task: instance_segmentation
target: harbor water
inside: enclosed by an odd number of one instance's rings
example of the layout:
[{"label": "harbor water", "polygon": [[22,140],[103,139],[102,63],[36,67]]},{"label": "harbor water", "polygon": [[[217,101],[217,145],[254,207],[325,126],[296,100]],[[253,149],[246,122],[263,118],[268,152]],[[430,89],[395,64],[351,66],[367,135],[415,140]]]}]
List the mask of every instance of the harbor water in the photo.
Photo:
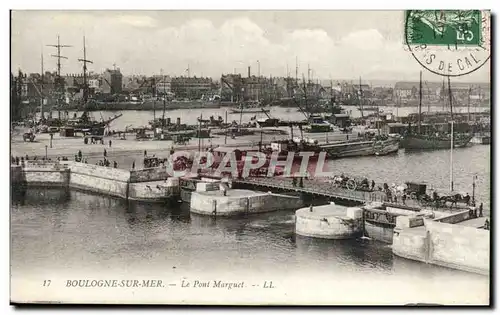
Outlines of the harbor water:
[{"label": "harbor water", "polygon": [[[206,119],[213,115],[216,120],[220,115],[224,120],[227,111],[228,122],[236,121],[239,123],[241,117],[243,123],[248,122],[251,117],[264,118],[268,117],[263,113],[244,113],[242,116],[238,113],[232,113],[233,107],[225,107],[205,109],[201,108],[195,109],[184,109],[168,110],[168,105],[165,113],[165,117],[170,117],[172,122],[175,123],[177,117],[181,118],[181,123],[194,124],[198,124],[197,118],[201,116]],[[106,119],[122,112],[123,116],[111,123],[109,128],[123,131],[128,126],[137,127],[142,126],[146,126],[153,117],[160,118],[164,112],[160,107],[156,112],[150,111],[124,110],[126,111],[110,111],[90,112],[94,119],[99,120],[102,118]],[[268,107],[270,116],[286,120],[301,120],[305,119],[305,115],[295,107]],[[384,112],[391,113],[397,116],[406,116],[411,113],[418,113],[418,107],[380,107]],[[478,112],[483,112],[491,109],[488,107],[472,107],[468,109],[467,107],[454,107],[454,112],[457,113]],[[361,113],[356,106],[342,106],[353,118],[361,117]],[[433,106],[429,108],[431,112],[440,112],[450,110],[437,106]],[[81,112],[69,111],[67,112],[71,116],[75,113],[80,116]],[[53,117],[57,117],[58,112],[52,112]],[[364,111],[364,116],[374,112]],[[428,107],[424,107],[422,111],[426,111]],[[36,116],[39,117],[39,112]]]}]

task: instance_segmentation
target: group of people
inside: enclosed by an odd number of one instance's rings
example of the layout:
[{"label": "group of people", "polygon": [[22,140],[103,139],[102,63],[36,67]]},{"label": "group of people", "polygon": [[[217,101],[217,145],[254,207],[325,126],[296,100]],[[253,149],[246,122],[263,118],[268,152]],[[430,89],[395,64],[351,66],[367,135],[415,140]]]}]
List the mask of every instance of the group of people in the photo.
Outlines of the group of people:
[{"label": "group of people", "polygon": [[299,187],[302,188],[304,187],[303,178],[304,177],[300,177],[298,181],[296,176],[292,178],[292,183],[293,187],[297,187],[297,183]]},{"label": "group of people", "polygon": [[[30,161],[28,160],[35,161],[52,161],[52,158],[43,156],[42,157],[34,156],[30,159],[30,158],[27,154],[25,157],[11,156],[11,163],[16,165],[20,165],[24,163],[24,161]],[[62,156],[64,157],[57,157],[56,161],[69,161],[68,157]],[[77,155],[75,155],[75,161],[77,161]],[[84,161],[86,164],[86,159]]]},{"label": "group of people", "polygon": [[[105,143],[104,139],[100,136],[90,136],[84,138],[84,143],[87,145],[90,138],[90,144],[99,144],[104,145]],[[112,142],[111,138],[108,142],[110,148],[112,146]]]}]

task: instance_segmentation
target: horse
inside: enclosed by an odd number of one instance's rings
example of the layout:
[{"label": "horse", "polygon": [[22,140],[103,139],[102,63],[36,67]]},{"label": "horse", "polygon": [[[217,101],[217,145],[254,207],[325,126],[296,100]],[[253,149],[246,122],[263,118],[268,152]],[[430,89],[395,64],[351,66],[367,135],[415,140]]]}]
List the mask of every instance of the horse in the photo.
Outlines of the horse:
[{"label": "horse", "polygon": [[461,194],[458,193],[456,194],[445,196],[443,196],[438,199],[443,202],[445,206],[448,201],[449,203],[450,201],[451,205],[450,207],[457,206],[458,201],[459,202],[469,204],[470,198],[470,196],[466,195],[465,196]]}]

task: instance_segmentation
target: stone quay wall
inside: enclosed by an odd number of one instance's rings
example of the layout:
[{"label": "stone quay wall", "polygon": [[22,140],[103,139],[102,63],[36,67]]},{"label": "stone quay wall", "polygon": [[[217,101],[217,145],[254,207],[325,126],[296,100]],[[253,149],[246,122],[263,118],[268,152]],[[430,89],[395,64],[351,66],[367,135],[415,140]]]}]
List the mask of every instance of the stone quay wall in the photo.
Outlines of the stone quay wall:
[{"label": "stone quay wall", "polygon": [[445,221],[456,223],[455,221],[461,222],[468,212],[466,211],[434,220],[416,218],[398,217],[396,227],[394,231],[392,250],[395,255],[405,258],[438,265],[456,269],[488,275],[490,268],[489,264],[490,252],[490,231],[462,225],[450,224]]},{"label": "stone quay wall", "polygon": [[238,190],[231,190],[230,195],[224,196],[222,191],[211,192],[197,191],[191,193],[191,211],[195,213],[201,214],[223,216],[228,216],[242,214],[249,214],[285,210],[296,209],[302,206],[302,202],[300,198],[292,196],[283,195],[268,193],[256,193],[249,195],[244,193],[238,194]]},{"label": "stone quay wall", "polygon": [[15,165],[11,165],[11,185],[18,185],[26,184],[28,186],[53,187],[69,187],[91,192],[104,194],[127,199],[143,201],[159,201],[166,200],[179,194],[178,181],[172,178],[166,179],[166,172],[164,168],[151,169],[132,171],[70,161],[59,162],[47,161],[28,161],[19,166]]}]

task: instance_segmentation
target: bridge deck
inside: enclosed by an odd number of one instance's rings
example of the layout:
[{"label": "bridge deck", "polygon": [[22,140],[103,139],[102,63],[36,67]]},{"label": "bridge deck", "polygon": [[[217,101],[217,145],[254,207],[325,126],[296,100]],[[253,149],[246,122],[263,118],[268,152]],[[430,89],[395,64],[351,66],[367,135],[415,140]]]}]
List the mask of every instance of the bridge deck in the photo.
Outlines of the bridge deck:
[{"label": "bridge deck", "polygon": [[382,202],[386,202],[387,200],[385,193],[378,191],[362,191],[352,190],[336,187],[332,184],[325,181],[303,179],[303,187],[293,186],[291,178],[279,178],[271,177],[273,178],[261,177],[249,177],[249,178],[234,180],[235,183],[246,184],[256,186],[272,188],[305,193],[324,196],[334,198],[360,202],[375,201]]}]

